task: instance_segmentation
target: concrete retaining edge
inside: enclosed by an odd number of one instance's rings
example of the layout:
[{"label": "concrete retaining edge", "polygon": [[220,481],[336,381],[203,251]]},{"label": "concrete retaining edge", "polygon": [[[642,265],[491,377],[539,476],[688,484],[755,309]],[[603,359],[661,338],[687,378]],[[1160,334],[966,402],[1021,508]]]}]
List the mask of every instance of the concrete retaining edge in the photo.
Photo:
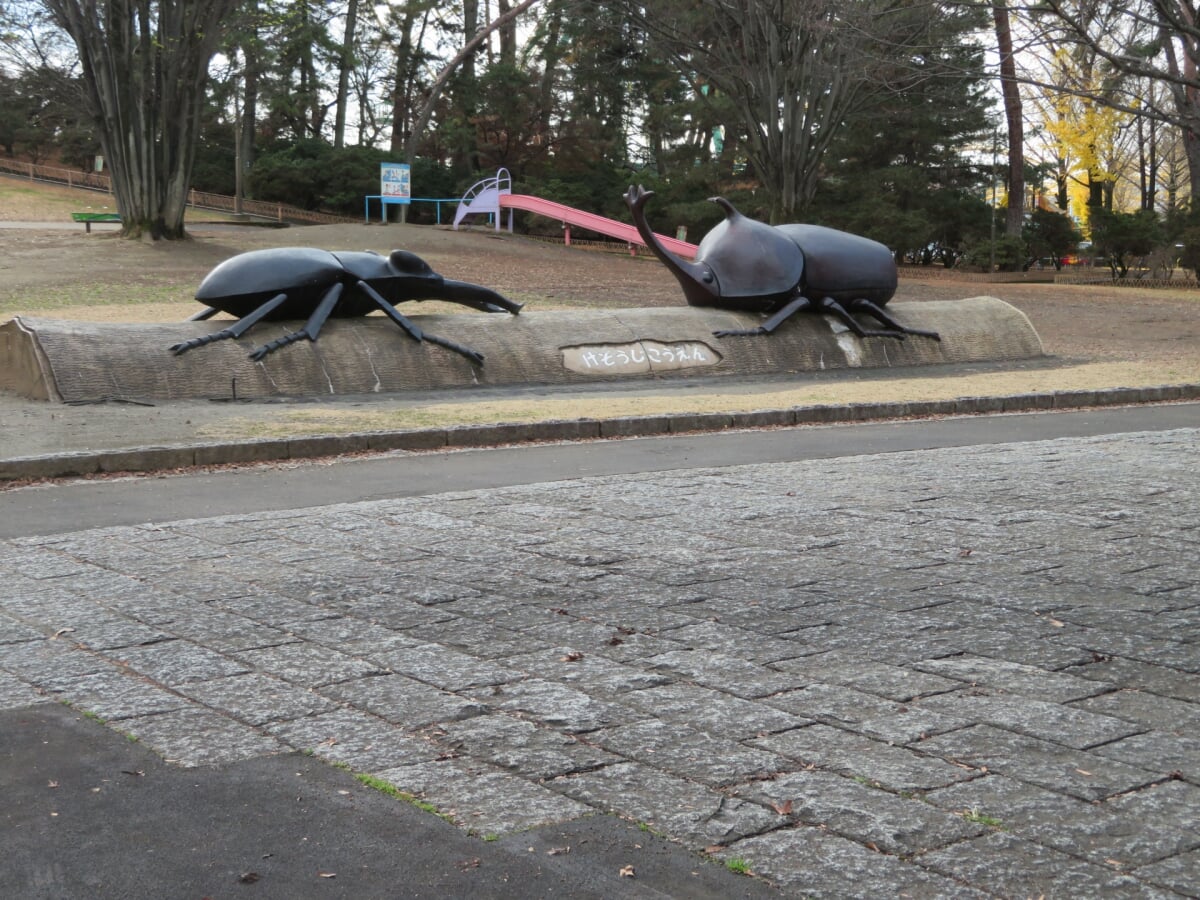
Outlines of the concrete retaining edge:
[{"label": "concrete retaining edge", "polygon": [[1131,387],[935,400],[797,407],[736,412],[695,413],[455,426],[439,428],[114,449],[0,459],[0,481],[36,480],[118,473],[139,473],[229,464],[276,462],[395,450],[422,452],[514,444],[571,441],[720,431],[724,430],[833,424],[892,419],[1041,411],[1200,400],[1200,383]]}]

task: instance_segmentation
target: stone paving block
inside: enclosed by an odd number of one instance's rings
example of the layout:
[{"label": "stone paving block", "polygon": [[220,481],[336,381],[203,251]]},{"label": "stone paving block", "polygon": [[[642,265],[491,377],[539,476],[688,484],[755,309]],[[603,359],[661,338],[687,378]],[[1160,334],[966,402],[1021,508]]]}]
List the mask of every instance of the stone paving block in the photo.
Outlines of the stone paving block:
[{"label": "stone paving block", "polygon": [[1111,798],[1105,803],[1105,807],[1114,812],[1144,822],[1153,822],[1157,827],[1174,829],[1191,834],[1193,840],[1200,840],[1200,787],[1180,780],[1172,780]]},{"label": "stone paving block", "polygon": [[358,657],[341,653],[329,647],[310,643],[296,643],[250,650],[236,654],[236,658],[243,666],[284,680],[303,687],[319,687],[366,676],[385,674],[381,667]]},{"label": "stone paving block", "polygon": [[458,759],[396,767],[379,772],[377,777],[433,805],[457,824],[481,836],[496,836],[578,818],[593,813],[590,807],[525,779],[495,770],[483,764],[465,765]]},{"label": "stone paving block", "polygon": [[1152,731],[1136,735],[1093,749],[1092,753],[1107,759],[1117,760],[1164,777],[1181,776],[1195,783],[1200,783],[1200,737]]},{"label": "stone paving block", "polygon": [[786,759],[772,752],[744,746],[734,741],[715,737],[680,724],[648,720],[599,730],[588,735],[588,740],[611,752],[686,779],[718,787],[757,778],[766,778],[793,767]]},{"label": "stone paving block", "polygon": [[331,701],[310,690],[302,689],[276,678],[255,672],[180,685],[177,689],[186,696],[207,706],[221,711],[251,725],[260,726],[268,722],[294,719],[320,712],[333,707]]},{"label": "stone paving block", "polygon": [[346,765],[358,772],[369,772],[436,759],[444,752],[435,744],[421,737],[412,735],[372,714],[361,710],[343,708],[283,722],[268,723],[264,729],[294,749],[308,751],[325,760]]},{"label": "stone paving block", "polygon": [[772,735],[763,736],[749,742],[754,746],[762,747],[805,766],[813,765],[847,777],[859,777],[894,792],[926,791],[976,777],[976,773],[935,758],[923,756],[909,749],[822,724],[815,724]]},{"label": "stone paving block", "polygon": [[1141,898],[1162,897],[1161,892],[1132,877],[1118,873],[1111,868],[1081,861],[1065,853],[1001,832],[995,832],[978,838],[924,854],[914,861],[950,877],[959,878],[970,884],[978,884],[1005,897],[1122,897]]},{"label": "stone paving block", "polygon": [[736,789],[736,795],[773,808],[787,810],[786,816],[800,823],[820,826],[862,844],[872,844],[885,853],[907,856],[980,834],[985,830],[982,826],[913,799],[905,798],[851,779],[825,772],[805,770],[784,775],[773,780],[749,783]]},{"label": "stone paving block", "polygon": [[915,666],[924,671],[1009,694],[1015,694],[1053,703],[1064,703],[1108,692],[1113,686],[1105,682],[1077,678],[1072,675],[987,657],[965,655],[919,662]]},{"label": "stone paving block", "polygon": [[367,677],[330,685],[322,690],[325,695],[372,713],[390,722],[410,730],[437,722],[452,721],[482,714],[487,711],[486,705],[478,701],[467,699],[401,675],[393,675]]},{"label": "stone paving block", "polygon": [[222,654],[232,654],[243,651],[295,642],[297,638],[280,629],[258,623],[250,619],[223,610],[204,607],[193,611],[170,624],[170,630],[177,637],[187,639]]},{"label": "stone paving block", "polygon": [[1171,890],[1183,896],[1190,897],[1200,896],[1200,890],[1196,889],[1200,882],[1200,849],[1196,849],[1134,870],[1133,875],[1142,881]]},{"label": "stone paving block", "polygon": [[495,622],[482,621],[474,617],[479,614],[472,603],[472,618],[460,617],[422,627],[420,634],[424,639],[459,650],[479,658],[497,660],[539,649],[542,642],[533,641],[525,634],[520,631]]},{"label": "stone paving block", "polygon": [[448,691],[463,691],[473,688],[479,689],[519,680],[524,675],[516,670],[432,643],[425,643],[413,647],[395,648],[369,654],[370,660],[386,669],[435,686]]},{"label": "stone paving block", "polygon": [[614,703],[597,699],[575,688],[538,678],[530,679],[498,687],[484,696],[491,705],[504,710],[528,716],[547,726],[575,733],[589,732],[632,717],[630,712]]},{"label": "stone paving block", "polygon": [[850,652],[842,651],[835,653],[826,653],[773,663],[773,667],[799,676],[803,684],[821,683],[849,688],[901,703],[908,702],[924,696],[962,688],[961,682],[908,667],[877,662]]},{"label": "stone paving block", "polygon": [[509,657],[504,663],[515,670],[534,675],[549,681],[580,685],[590,688],[593,694],[621,694],[669,684],[671,679],[663,675],[649,672],[635,665],[626,665],[604,657],[588,654],[570,647],[557,647]]},{"label": "stone paving block", "polygon": [[694,783],[637,763],[621,763],[596,770],[554,779],[547,786],[594,807],[645,824],[654,830],[697,850],[714,845],[723,845],[780,825],[784,821],[779,814],[758,804],[727,796]]},{"label": "stone paving block", "polygon": [[998,774],[988,774],[926,793],[924,800],[955,814],[988,820],[982,823],[1026,838],[1032,829],[1059,822],[1076,822],[1099,810],[1096,804]]},{"label": "stone paving block", "polygon": [[64,677],[49,681],[41,685],[54,699],[68,703],[73,707],[107,721],[122,719],[174,710],[188,705],[185,699],[159,686],[123,671],[115,665],[109,665],[106,669],[90,674],[74,677]]},{"label": "stone paving block", "polygon": [[778,638],[760,634],[729,625],[710,622],[704,622],[673,629],[668,636],[691,649],[707,649],[764,665],[772,665],[782,660],[792,659],[802,654],[804,649],[785,636]]},{"label": "stone paving block", "polygon": [[201,681],[246,673],[251,669],[246,664],[191,642],[183,640],[169,640],[142,647],[135,647],[107,653],[109,657],[128,667],[131,671],[145,676],[169,688],[190,682]]},{"label": "stone paving block", "polygon": [[8,673],[0,671],[0,709],[18,708],[44,702],[49,702],[48,698],[40,693],[27,683]]},{"label": "stone paving block", "polygon": [[970,690],[930,697],[926,704],[929,708],[962,720],[993,725],[1033,737],[1062,744],[1080,750],[1129,736],[1143,729],[1120,718],[1091,711],[1079,705],[1066,705],[980,690]]},{"label": "stone paving block", "polygon": [[709,734],[741,741],[775,732],[781,732],[811,724],[811,720],[789,714],[760,701],[747,700],[716,689],[688,683],[671,683],[632,692],[619,698],[622,703],[665,722],[686,725]]},{"label": "stone paving block", "polygon": [[338,617],[289,624],[288,631],[294,640],[303,639],[321,647],[333,648],[337,652],[345,653],[357,657],[363,657],[372,652],[380,652],[397,648],[417,646],[425,642],[403,631],[399,631],[377,623],[347,616]]},{"label": "stone paving block", "polygon": [[765,699],[764,702],[795,715],[843,724],[850,724],[893,713],[903,708],[903,704],[839,685],[816,682],[808,684],[801,688],[780,693]]},{"label": "stone paving block", "polygon": [[717,688],[747,699],[764,698],[778,693],[792,686],[791,679],[764,666],[757,665],[732,655],[712,651],[694,650],[672,650],[645,660],[651,670],[685,677],[705,686]]},{"label": "stone paving block", "polygon": [[1123,690],[1081,701],[1074,706],[1094,713],[1118,718],[1132,724],[1129,733],[1147,729],[1155,729],[1184,736],[1200,735],[1200,704],[1192,703],[1137,690]]},{"label": "stone paving block", "polygon": [[541,781],[621,761],[619,757],[567,733],[506,714],[491,714],[455,722],[442,723],[434,734],[439,748],[449,748],[455,752],[475,760],[487,762],[502,769]]},{"label": "stone paving block", "polygon": [[0,614],[0,645],[5,645],[36,641],[46,637],[41,631],[15,619],[7,615]]},{"label": "stone paving block", "polygon": [[647,635],[608,625],[580,620],[551,611],[547,622],[529,629],[535,638],[551,646],[568,646],[582,652],[599,655],[620,662],[639,661],[681,648],[679,644],[670,639],[669,635]]},{"label": "stone paving block", "polygon": [[187,767],[222,765],[252,758],[286,752],[288,748],[269,736],[212,710],[190,706],[155,714],[123,719],[114,724],[116,729],[137,739],[172,764]]},{"label": "stone paving block", "polygon": [[976,725],[934,737],[915,745],[922,753],[934,754],[953,762],[959,762],[1068,794],[1084,800],[1094,801],[1143,787],[1158,777],[1143,769],[1110,760],[1096,754],[1074,750],[1063,745],[1018,734],[988,725]]},{"label": "stone paving block", "polygon": [[915,897],[950,900],[974,900],[992,896],[893,856],[876,852],[857,842],[812,826],[796,825],[737,841],[720,854],[725,860],[740,859],[749,863],[753,872],[778,886],[789,896],[820,898],[870,897]]},{"label": "stone paving block", "polygon": [[46,687],[78,677],[112,670],[112,663],[104,657],[65,641],[52,638],[7,645],[0,655],[0,669],[6,669],[38,687]]}]

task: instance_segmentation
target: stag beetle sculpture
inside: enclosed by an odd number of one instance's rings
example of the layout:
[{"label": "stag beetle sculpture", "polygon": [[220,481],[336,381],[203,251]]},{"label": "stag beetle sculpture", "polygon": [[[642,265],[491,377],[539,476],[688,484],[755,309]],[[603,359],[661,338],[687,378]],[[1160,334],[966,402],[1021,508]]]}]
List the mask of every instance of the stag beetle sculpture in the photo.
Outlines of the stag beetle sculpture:
[{"label": "stag beetle sculpture", "polygon": [[[640,236],[680,282],[688,304],[767,314],[768,318],[755,329],[714,331],[717,337],[773,333],[791,315],[804,310],[835,316],[859,337],[883,336],[901,339],[910,334],[940,340],[938,333],[906,327],[881,309],[896,293],[897,271],[890,249],[872,240],[821,226],[798,224],[770,226],[742,216],[724,197],[710,198],[723,208],[726,218],[701,239],[694,262],[685,261],[664,248],[646,222],[645,207],[653,192],[632,185],[625,196]],[[884,325],[884,329],[864,329],[852,314],[865,313]]]},{"label": "stag beetle sculpture", "polygon": [[205,277],[194,296],[208,307],[188,321],[204,320],[221,311],[238,317],[238,321],[225,329],[173,345],[170,349],[176,354],[216,341],[239,337],[260,321],[308,318],[303,328],[256,348],[250,355],[257,361],[278,349],[301,339],[316,340],[328,317],[359,317],[380,309],[416,341],[428,341],[463,355],[474,363],[482,365],[483,355],[469,348],[425,332],[395,309],[395,304],[410,300],[437,299],[463,304],[482,311],[518,313],[522,306],[487,288],[474,284],[443,279],[422,258],[403,250],[394,250],[387,258],[373,252],[341,251],[335,253],[313,248],[294,247],[251,251],[225,260]]}]

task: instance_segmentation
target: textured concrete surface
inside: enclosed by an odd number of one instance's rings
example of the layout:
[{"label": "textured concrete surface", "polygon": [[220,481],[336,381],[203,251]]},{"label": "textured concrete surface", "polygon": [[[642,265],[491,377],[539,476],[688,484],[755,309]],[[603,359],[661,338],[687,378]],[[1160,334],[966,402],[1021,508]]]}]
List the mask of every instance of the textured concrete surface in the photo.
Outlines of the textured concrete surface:
[{"label": "textured concrete surface", "polygon": [[[601,812],[633,821],[695,853],[743,864],[790,896],[1196,896],[1200,874],[1200,429],[1187,429],[591,478],[276,512],[126,526],[0,541],[0,706],[21,711],[58,701],[103,720],[178,767],[237,766],[301,750],[383,780],[431,805],[466,832],[517,842],[526,829],[564,828]],[[37,872],[17,867],[5,883],[32,884]]]},{"label": "textured concrete surface", "polygon": [[993,296],[960,300],[893,304],[888,311],[909,327],[939,331],[941,338],[859,338],[829,316],[799,315],[770,336],[714,338],[714,330],[756,328],[762,316],[691,307],[543,311],[520,314],[418,315],[404,305],[403,312],[425,333],[463,345],[485,356],[482,366],[431,341],[415,342],[386,317],[329,320],[316,343],[301,339],[257,362],[248,357],[252,349],[304,328],[302,322],[263,323],[237,340],[221,340],[175,356],[167,348],[229,327],[229,320],[159,324],[118,324],[22,317],[0,326],[0,388],[35,399],[67,402],[217,400],[275,397],[319,397],[507,385],[574,384],[699,376],[759,376],[844,369],[895,368],[990,361],[1010,363],[1043,356],[1043,345],[1026,315]]}]

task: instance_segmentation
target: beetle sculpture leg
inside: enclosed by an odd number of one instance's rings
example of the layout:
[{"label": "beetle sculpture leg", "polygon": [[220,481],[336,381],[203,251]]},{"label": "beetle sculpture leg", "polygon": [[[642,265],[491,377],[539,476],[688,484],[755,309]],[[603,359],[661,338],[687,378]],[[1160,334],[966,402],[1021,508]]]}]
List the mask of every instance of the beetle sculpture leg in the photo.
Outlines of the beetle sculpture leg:
[{"label": "beetle sculpture leg", "polygon": [[370,298],[391,319],[417,341],[428,341],[460,354],[477,365],[482,365],[484,360],[483,354],[446,339],[425,332],[399,311],[365,281],[358,281],[357,288]]},{"label": "beetle sculpture leg", "polygon": [[826,297],[817,302],[803,296],[796,296],[777,309],[759,326],[753,329],[723,330],[713,332],[716,337],[739,336],[752,336],[772,333],[785,321],[797,312],[806,311],[832,315],[840,320],[856,335],[863,338],[874,336],[889,337],[904,340],[905,330],[897,323],[897,330],[880,330],[864,329],[843,306],[831,297]]},{"label": "beetle sculpture leg", "polygon": [[937,332],[911,328],[901,323],[872,301],[865,299],[860,299],[852,302],[849,306],[851,312],[864,312],[896,331],[904,334],[928,337],[940,342],[940,336]]},{"label": "beetle sculpture leg", "polygon": [[[176,356],[190,349],[220,340],[239,337],[270,313],[287,299],[287,293],[280,293],[263,304],[253,311],[230,326],[220,331],[216,332],[173,345],[170,349]],[[188,321],[207,318],[217,311],[213,309],[193,317]]]},{"label": "beetle sculpture leg", "polygon": [[203,321],[208,319],[220,311],[215,307],[207,307],[200,312],[195,314],[187,319],[187,321]]},{"label": "beetle sculpture leg", "polygon": [[251,359],[258,361],[278,349],[304,338],[314,341],[318,338],[320,331],[335,307],[344,289],[344,285],[339,282],[333,285],[326,291],[317,307],[306,322],[304,328],[292,332],[259,347],[250,354]]},{"label": "beetle sculpture leg", "polygon": [[720,337],[733,336],[751,336],[772,333],[788,318],[795,313],[812,307],[812,303],[807,297],[797,296],[775,312],[761,325],[752,329],[720,330],[713,332],[714,336]]}]

